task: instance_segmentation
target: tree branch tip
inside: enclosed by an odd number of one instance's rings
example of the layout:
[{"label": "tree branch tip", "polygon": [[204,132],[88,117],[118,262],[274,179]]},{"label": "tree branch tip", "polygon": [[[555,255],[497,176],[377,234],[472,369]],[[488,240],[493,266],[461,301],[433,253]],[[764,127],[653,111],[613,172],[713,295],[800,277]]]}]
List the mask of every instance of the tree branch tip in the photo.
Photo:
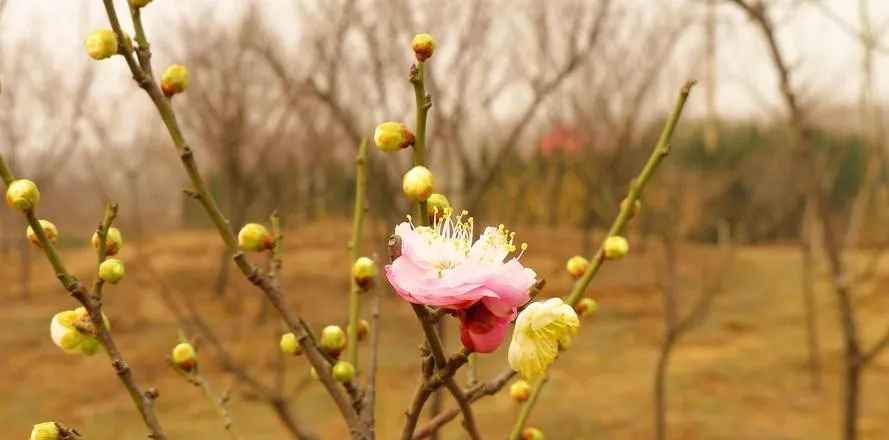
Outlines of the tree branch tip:
[{"label": "tree branch tip", "polygon": [[687,95],[691,92],[692,88],[696,85],[698,81],[693,79],[690,79],[692,80],[688,80],[683,86],[682,89],[682,93]]}]

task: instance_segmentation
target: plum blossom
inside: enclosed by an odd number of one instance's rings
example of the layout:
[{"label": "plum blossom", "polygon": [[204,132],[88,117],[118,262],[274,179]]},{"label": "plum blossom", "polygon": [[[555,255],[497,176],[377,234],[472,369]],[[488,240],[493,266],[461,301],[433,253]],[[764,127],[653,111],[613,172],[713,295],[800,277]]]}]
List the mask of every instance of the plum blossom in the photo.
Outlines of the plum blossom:
[{"label": "plum blossom", "polygon": [[576,334],[579,326],[579,319],[574,309],[559,298],[552,298],[542,302],[532,303],[519,314],[508,353],[508,362],[512,368],[526,378],[534,378],[543,374],[556,357],[560,348],[566,348],[570,345],[572,337]]},{"label": "plum blossom", "polygon": [[520,264],[519,259],[528,245],[521,244],[522,252],[509,258],[516,250],[513,233],[502,227],[487,227],[478,239],[473,242],[473,219],[465,212],[454,217],[451,209],[446,209],[444,213],[436,216],[432,226],[415,226],[410,220],[396,226],[395,233],[401,240],[401,255],[385,268],[388,280],[402,298],[412,303],[449,309],[461,319],[461,338],[466,348],[478,352],[492,352],[500,345],[518,308],[529,300],[529,290],[536,281],[536,272]]}]

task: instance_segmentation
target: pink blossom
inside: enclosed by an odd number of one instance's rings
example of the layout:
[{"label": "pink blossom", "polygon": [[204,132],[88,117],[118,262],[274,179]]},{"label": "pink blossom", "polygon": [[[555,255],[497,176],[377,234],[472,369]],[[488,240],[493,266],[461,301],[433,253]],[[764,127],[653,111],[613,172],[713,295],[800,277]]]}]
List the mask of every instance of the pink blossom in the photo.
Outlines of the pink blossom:
[{"label": "pink blossom", "polygon": [[519,255],[506,259],[517,249],[513,244],[514,234],[501,227],[487,227],[479,239],[473,241],[473,220],[463,214],[454,218],[449,211],[436,219],[433,227],[415,226],[406,221],[394,228],[402,243],[401,256],[385,268],[388,280],[401,297],[412,303],[449,309],[461,319],[464,346],[477,352],[489,352],[495,350],[505,336],[507,327],[515,316],[517,308],[529,300],[529,290],[536,280],[536,273],[519,262]]}]

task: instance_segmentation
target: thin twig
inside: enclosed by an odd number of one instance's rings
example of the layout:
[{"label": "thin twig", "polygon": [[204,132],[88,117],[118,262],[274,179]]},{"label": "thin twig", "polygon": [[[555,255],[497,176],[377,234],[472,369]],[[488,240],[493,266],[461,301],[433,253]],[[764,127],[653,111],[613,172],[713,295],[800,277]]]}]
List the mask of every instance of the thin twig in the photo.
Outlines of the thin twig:
[{"label": "thin twig", "polygon": [[367,179],[366,169],[367,151],[367,141],[363,139],[359,146],[355,162],[356,169],[355,180],[355,196],[353,216],[352,235],[348,246],[350,253],[349,279],[350,283],[347,335],[347,360],[358,370],[358,324],[360,312],[360,297],[363,289],[351,274],[352,266],[361,255],[361,244],[364,220],[366,212],[366,201]]},{"label": "thin twig", "polygon": [[529,399],[522,407],[516,422],[509,436],[509,440],[519,440],[523,430],[531,411],[535,405],[540,395],[544,384],[549,380],[547,375],[545,375],[538,380],[533,389],[533,391]]}]

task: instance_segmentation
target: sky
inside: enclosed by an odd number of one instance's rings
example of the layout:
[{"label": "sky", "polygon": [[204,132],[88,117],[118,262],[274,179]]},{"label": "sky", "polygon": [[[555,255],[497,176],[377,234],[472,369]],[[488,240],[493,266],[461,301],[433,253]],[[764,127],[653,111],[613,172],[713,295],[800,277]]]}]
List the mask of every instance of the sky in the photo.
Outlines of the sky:
[{"label": "sky", "polygon": [[[861,52],[855,40],[823,12],[822,8],[805,3],[819,2],[842,20],[857,26],[859,0],[772,0],[782,11],[789,5],[803,3],[793,14],[780,14],[775,18],[782,24],[779,38],[795,67],[797,82],[821,103],[841,105],[857,103],[860,80],[859,69]],[[780,105],[773,70],[759,34],[735,7],[722,4],[718,10],[719,21],[718,84],[717,97],[719,112],[726,115],[758,117],[774,113]],[[25,38],[43,42],[47,46],[54,62],[63,63],[75,70],[90,62],[82,51],[82,40],[89,30],[108,26],[100,0],[8,0],[10,4],[3,19],[0,35],[6,42]],[[154,35],[168,28],[182,14],[205,10],[204,4],[214,4],[221,18],[236,17],[241,9],[250,3],[246,0],[156,0],[144,14],[149,34]],[[889,70],[889,0],[865,0],[869,4],[872,20],[884,28],[886,51],[876,57],[877,99],[884,99],[889,88],[889,76],[880,74]],[[283,29],[294,19],[296,0],[258,0],[272,24]],[[687,37],[689,48],[700,44],[702,30],[695,30]],[[656,0],[688,3],[689,8],[700,7],[702,0]],[[116,63],[114,74],[126,76],[124,63]],[[162,51],[155,51],[159,65],[167,61]],[[125,8],[125,1],[117,0],[120,9]]]}]

